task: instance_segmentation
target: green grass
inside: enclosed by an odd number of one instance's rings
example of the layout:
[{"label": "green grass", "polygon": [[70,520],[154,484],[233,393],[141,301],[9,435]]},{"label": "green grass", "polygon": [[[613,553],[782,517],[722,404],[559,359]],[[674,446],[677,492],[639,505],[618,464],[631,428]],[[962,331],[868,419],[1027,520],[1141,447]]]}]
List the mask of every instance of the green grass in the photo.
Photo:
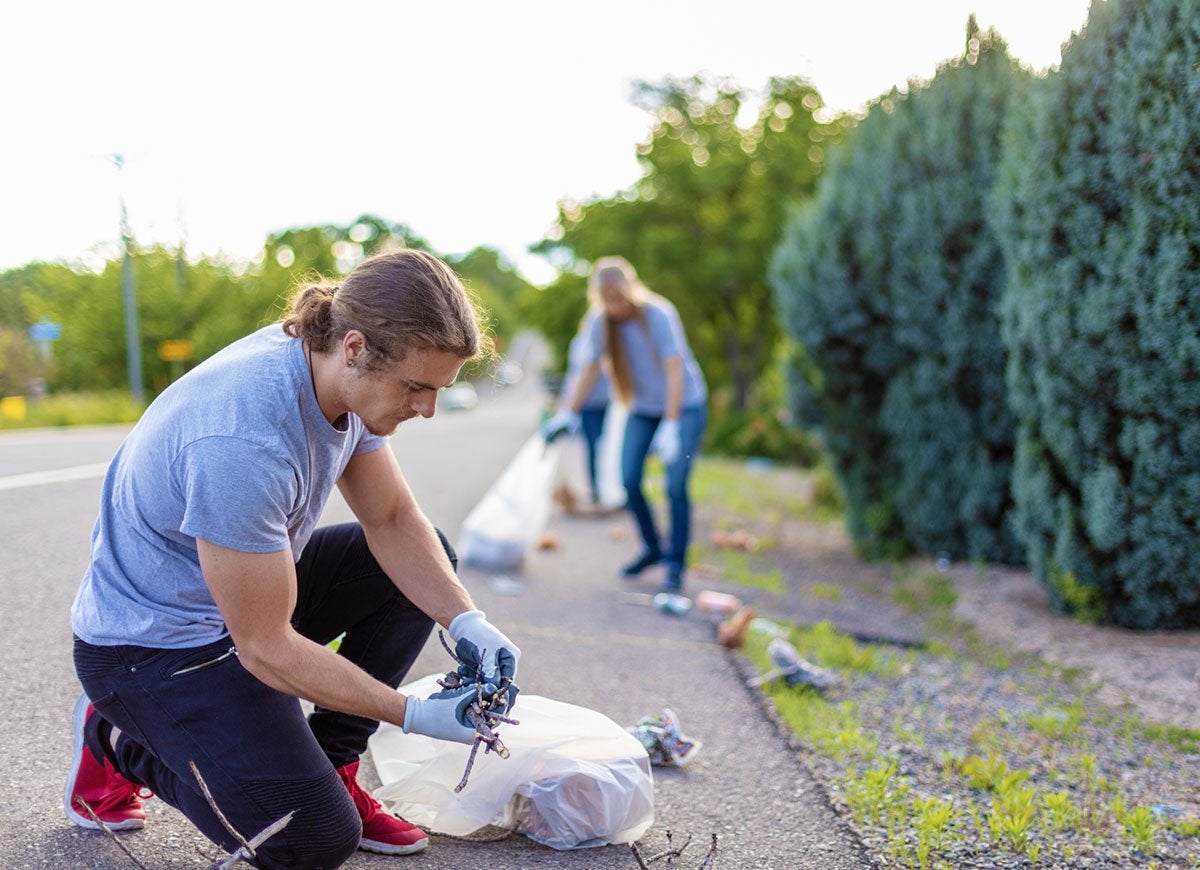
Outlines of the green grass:
[{"label": "green grass", "polygon": [[[794,492],[787,492],[777,485],[775,476],[749,470],[744,462],[716,457],[701,457],[694,464],[690,483],[692,498],[697,502],[743,517],[751,518],[804,519],[825,522],[841,519],[841,509],[831,509],[828,493],[819,484],[821,471],[814,471],[813,500]],[[801,480],[803,473],[788,469],[788,474],[796,474]]]},{"label": "green grass", "polygon": [[71,393],[57,394],[26,402],[24,418],[18,419],[0,414],[0,430],[128,423],[136,422],[145,408],[135,403],[129,393],[122,391],[100,393]]},{"label": "green grass", "polygon": [[[1172,752],[1194,753],[1198,734],[1187,729],[1144,724],[1085,701],[1091,688],[1047,692],[1032,711],[1001,711],[996,717],[938,735],[961,746],[965,739],[980,748],[966,757],[925,745],[927,735],[918,728],[925,708],[919,704],[897,714],[890,724],[870,722],[871,696],[861,691],[881,678],[894,679],[900,691],[913,653],[899,654],[885,646],[859,643],[823,622],[809,627],[789,626],[788,637],[802,657],[837,674],[841,687],[824,694],[810,687],[789,687],[779,679],[764,687],[784,723],[813,751],[836,764],[830,781],[854,819],[884,835],[891,867],[945,867],[944,851],[961,841],[986,843],[1022,858],[1031,866],[1072,866],[1078,841],[1098,845],[1120,839],[1144,856],[1152,856],[1162,836],[1200,837],[1200,822],[1160,819],[1146,806],[1127,805],[1121,783],[1104,775],[1096,757],[1085,751],[1084,737],[1096,728],[1135,729],[1139,737],[1161,740],[1169,764]],[[910,769],[922,759],[940,767],[940,780],[971,788],[971,798],[942,799],[929,794]],[[770,670],[766,635],[752,630],[747,640],[747,654],[760,671]],[[1008,759],[1020,748],[1026,759],[1030,745],[1043,746],[1045,761],[1015,770]],[[900,752],[909,771],[901,774]],[[1052,842],[1045,840],[1050,833],[1062,834]],[[964,658],[964,667],[982,666]]]},{"label": "green grass", "polygon": [[809,593],[814,599],[833,602],[841,601],[843,594],[841,587],[835,584],[829,583],[815,583],[809,589]]},{"label": "green grass", "polygon": [[909,568],[902,567],[896,571],[892,589],[892,596],[895,601],[911,611],[941,613],[951,611],[957,601],[957,593],[950,578],[940,573],[914,570]]}]

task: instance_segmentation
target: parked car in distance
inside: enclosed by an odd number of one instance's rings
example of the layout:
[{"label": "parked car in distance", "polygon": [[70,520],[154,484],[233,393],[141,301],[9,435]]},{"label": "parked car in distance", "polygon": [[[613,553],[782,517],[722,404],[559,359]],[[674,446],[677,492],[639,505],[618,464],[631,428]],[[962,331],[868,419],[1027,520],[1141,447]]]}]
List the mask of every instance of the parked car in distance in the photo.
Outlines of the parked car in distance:
[{"label": "parked car in distance", "polygon": [[439,407],[449,410],[468,410],[474,408],[478,403],[478,396],[475,388],[470,382],[462,381],[451,385],[442,392],[439,398]]},{"label": "parked car in distance", "polygon": [[519,382],[523,376],[523,369],[520,364],[513,362],[506,362],[497,367],[494,377],[496,382],[503,385],[513,385]]}]

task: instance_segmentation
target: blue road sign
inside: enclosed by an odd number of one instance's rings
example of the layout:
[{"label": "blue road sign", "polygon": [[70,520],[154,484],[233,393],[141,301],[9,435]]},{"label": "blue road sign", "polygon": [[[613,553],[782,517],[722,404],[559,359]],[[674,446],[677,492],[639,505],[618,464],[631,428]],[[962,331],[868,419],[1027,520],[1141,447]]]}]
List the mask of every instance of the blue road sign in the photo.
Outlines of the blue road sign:
[{"label": "blue road sign", "polygon": [[54,341],[60,338],[62,330],[61,324],[45,320],[43,320],[30,326],[29,331],[30,338],[35,341]]}]

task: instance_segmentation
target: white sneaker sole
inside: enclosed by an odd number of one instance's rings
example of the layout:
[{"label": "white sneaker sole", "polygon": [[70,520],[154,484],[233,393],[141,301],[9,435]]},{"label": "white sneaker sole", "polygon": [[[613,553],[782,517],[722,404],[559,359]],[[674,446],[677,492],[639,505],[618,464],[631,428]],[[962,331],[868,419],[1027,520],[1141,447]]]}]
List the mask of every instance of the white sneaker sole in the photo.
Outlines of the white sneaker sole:
[{"label": "white sneaker sole", "polygon": [[[101,825],[90,817],[82,814],[73,807],[73,799],[76,777],[85,747],[84,742],[84,728],[87,708],[91,702],[85,694],[81,694],[75,705],[72,718],[73,747],[70,765],[70,771],[66,785],[63,804],[65,814],[70,821],[79,826],[91,830],[102,830]],[[140,829],[144,826],[144,821],[139,819],[129,819],[124,821],[104,824],[111,831],[120,831]]]}]

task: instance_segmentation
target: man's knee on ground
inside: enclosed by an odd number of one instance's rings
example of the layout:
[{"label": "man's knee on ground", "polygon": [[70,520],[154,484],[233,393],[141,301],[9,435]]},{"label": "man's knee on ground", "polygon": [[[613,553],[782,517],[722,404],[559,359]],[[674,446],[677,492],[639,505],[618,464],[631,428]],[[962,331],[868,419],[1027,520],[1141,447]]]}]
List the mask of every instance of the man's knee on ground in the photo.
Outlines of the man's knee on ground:
[{"label": "man's knee on ground", "polygon": [[[295,813],[289,824],[256,849],[258,866],[266,868],[304,868],[311,870],[339,867],[357,851],[362,833],[362,823],[351,797],[334,771],[330,770],[328,775],[317,780],[290,781],[262,783],[248,789],[256,794],[256,802],[273,820],[285,816],[289,812]],[[243,832],[248,839],[256,832]]]}]

